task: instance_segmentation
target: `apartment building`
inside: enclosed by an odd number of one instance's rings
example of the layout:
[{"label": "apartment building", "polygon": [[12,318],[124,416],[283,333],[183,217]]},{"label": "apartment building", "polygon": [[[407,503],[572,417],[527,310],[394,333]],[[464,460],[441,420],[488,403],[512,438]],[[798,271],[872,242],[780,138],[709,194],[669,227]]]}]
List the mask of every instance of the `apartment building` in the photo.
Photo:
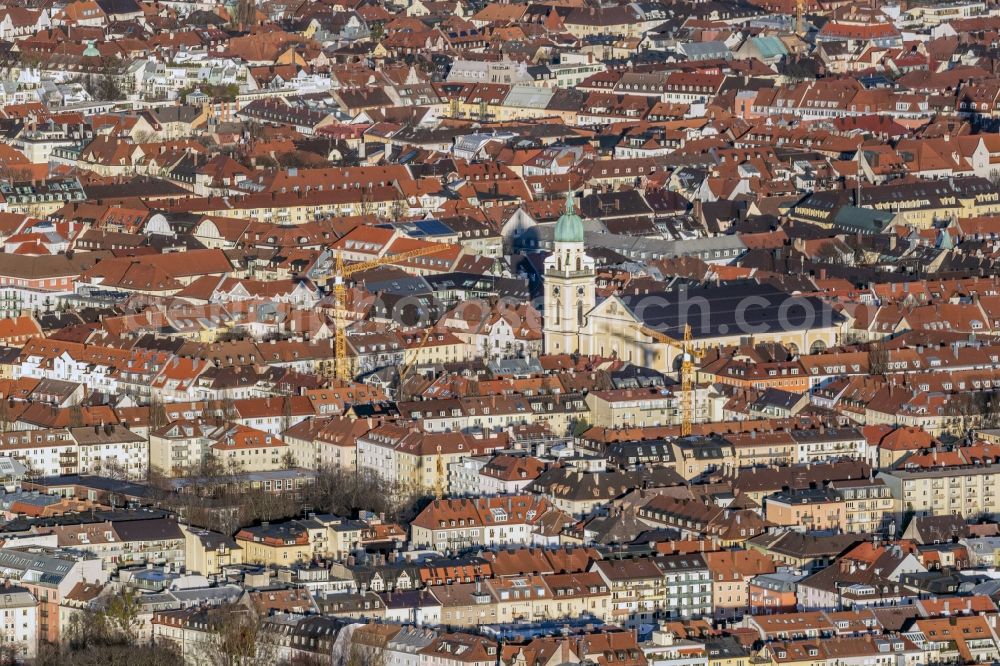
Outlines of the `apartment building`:
[{"label": "apartment building", "polygon": [[496,624],[498,615],[496,599],[491,589],[482,582],[473,583],[455,583],[429,586],[428,589],[440,603],[440,617],[442,622],[448,626],[473,628],[485,624]]},{"label": "apartment building", "polygon": [[181,530],[184,535],[185,566],[188,571],[210,576],[219,574],[224,566],[243,564],[243,549],[229,536],[203,529],[189,526],[181,526]]},{"label": "apartment building", "polygon": [[261,430],[242,425],[234,425],[219,432],[213,433],[214,440],[209,447],[213,456],[227,469],[236,469],[247,472],[256,472],[282,469],[285,465],[290,448],[279,438]]},{"label": "apartment building", "polygon": [[710,570],[712,585],[712,604],[715,620],[732,620],[741,618],[750,611],[750,582],[761,575],[774,573],[776,569],[774,561],[769,557],[757,551],[743,550],[704,553],[704,557]]},{"label": "apartment building", "polygon": [[14,650],[18,661],[29,661],[35,659],[37,648],[39,605],[35,596],[26,588],[6,582],[0,589],[0,645],[9,646]]},{"label": "apartment building", "polygon": [[785,571],[781,571],[773,573],[756,576],[749,581],[748,592],[748,612],[754,616],[788,612],[795,610],[797,606],[796,588],[798,582],[805,576]]},{"label": "apartment building", "polygon": [[416,428],[386,423],[357,438],[357,469],[370,470],[386,481],[412,488],[437,489],[447,489],[449,485],[449,468],[458,464],[469,456],[482,455],[506,448],[509,442],[505,435],[476,435],[457,432],[424,432]]},{"label": "apartment building", "polygon": [[712,600],[712,577],[705,557],[701,554],[681,554],[657,558],[658,564],[664,573],[664,607],[659,616],[663,619],[689,619],[711,616],[713,611]]},{"label": "apartment building", "polygon": [[24,546],[0,549],[0,576],[7,580],[20,582],[39,602],[37,629],[37,639],[57,643],[60,639],[59,604],[81,582],[104,583],[108,578],[108,572],[103,569],[100,558],[80,551],[38,546]]},{"label": "apartment building", "polygon": [[6,455],[20,462],[28,469],[43,477],[74,474],[79,472],[79,455],[76,443],[65,429],[47,429],[16,430],[0,434],[0,454]]},{"label": "apartment building", "polygon": [[221,428],[218,424],[212,424],[201,419],[177,420],[152,430],[149,434],[149,466],[168,476],[180,475],[201,465],[211,445]]},{"label": "apartment building", "polygon": [[765,509],[765,518],[777,525],[801,528],[806,531],[838,529],[843,522],[844,500],[839,494],[828,488],[813,488],[802,490],[788,490],[773,494],[766,498]]},{"label": "apartment building", "polygon": [[243,528],[236,535],[235,540],[244,553],[243,558],[246,563],[274,565],[308,561],[319,552],[314,544],[322,539],[325,528],[318,524],[305,524],[305,521],[290,521],[273,525],[265,521],[261,525]]},{"label": "apartment building", "polygon": [[547,513],[554,510],[547,499],[533,495],[514,495],[490,498],[434,500],[411,522],[411,543],[440,550],[468,548],[474,546],[526,545],[533,542],[533,531]]},{"label": "apartment building", "polygon": [[899,512],[914,512],[930,515],[960,515],[964,517],[972,517],[1000,512],[1000,468],[988,465],[968,465],[946,466],[939,468],[905,468],[880,472],[878,476],[890,490]]},{"label": "apartment building", "polygon": [[844,499],[843,518],[840,527],[844,533],[864,533],[879,534],[885,532],[898,509],[896,500],[893,496],[891,488],[881,478],[832,481],[829,487]]},{"label": "apartment building", "polygon": [[123,426],[115,424],[100,425],[71,428],[70,433],[77,446],[80,471],[95,474],[109,474],[122,473],[130,479],[146,479],[149,456],[147,439],[142,437]]},{"label": "apartment building", "polygon": [[653,558],[604,560],[593,563],[591,570],[599,574],[611,592],[611,608],[610,615],[613,622],[628,628],[635,628],[643,624],[650,624],[654,622],[664,605],[666,579],[663,571]]},{"label": "apartment building", "polygon": [[598,561],[594,563],[592,570],[600,574],[611,590],[611,620],[631,628],[661,620],[698,618],[712,615],[712,577],[705,558],[701,553],[643,558],[634,558]]}]

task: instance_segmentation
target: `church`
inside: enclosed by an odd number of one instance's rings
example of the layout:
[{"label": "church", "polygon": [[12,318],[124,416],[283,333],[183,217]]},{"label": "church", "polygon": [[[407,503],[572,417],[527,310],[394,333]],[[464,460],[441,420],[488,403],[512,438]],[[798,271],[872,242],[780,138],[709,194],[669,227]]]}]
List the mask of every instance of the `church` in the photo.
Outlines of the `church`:
[{"label": "church", "polygon": [[553,253],[544,261],[544,349],[547,354],[579,354],[619,358],[628,362],[666,372],[674,371],[680,350],[674,345],[663,341],[663,336],[679,341],[683,338],[685,325],[691,325],[693,346],[700,348],[756,343],[776,342],[803,353],[813,353],[838,344],[841,333],[849,323],[846,317],[821,299],[788,294],[771,285],[750,280],[676,288],[654,293],[621,293],[597,301],[595,261],[585,251],[583,219],[575,213],[573,195],[567,197],[565,212],[557,221],[554,232]]},{"label": "church", "polygon": [[596,304],[596,280],[595,261],[585,253],[583,220],[574,212],[574,198],[572,193],[567,195],[565,212],[557,221],[554,233],[554,252],[544,261],[544,350],[550,354],[583,352],[581,340],[587,316],[591,314]]}]

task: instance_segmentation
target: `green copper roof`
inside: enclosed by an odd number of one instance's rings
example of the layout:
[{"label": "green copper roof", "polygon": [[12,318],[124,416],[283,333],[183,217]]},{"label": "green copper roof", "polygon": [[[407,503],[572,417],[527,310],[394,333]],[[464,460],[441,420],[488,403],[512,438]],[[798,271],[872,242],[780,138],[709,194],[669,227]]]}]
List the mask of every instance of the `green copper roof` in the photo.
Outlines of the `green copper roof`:
[{"label": "green copper roof", "polygon": [[584,231],[582,219],[574,213],[574,197],[572,192],[568,192],[566,202],[565,212],[558,220],[555,227],[554,238],[554,242],[577,242],[582,243],[584,240]]},{"label": "green copper roof", "polygon": [[771,36],[752,37],[752,41],[757,48],[763,58],[768,59],[788,55],[788,51],[784,44],[778,37]]}]

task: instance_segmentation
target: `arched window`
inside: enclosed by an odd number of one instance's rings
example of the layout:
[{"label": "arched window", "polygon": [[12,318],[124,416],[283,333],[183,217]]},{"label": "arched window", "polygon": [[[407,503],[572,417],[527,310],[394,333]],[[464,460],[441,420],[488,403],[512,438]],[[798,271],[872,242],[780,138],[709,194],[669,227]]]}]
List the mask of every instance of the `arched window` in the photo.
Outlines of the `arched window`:
[{"label": "arched window", "polygon": [[810,350],[810,354],[814,354],[823,353],[827,348],[826,343],[821,340],[817,340],[811,345]]}]

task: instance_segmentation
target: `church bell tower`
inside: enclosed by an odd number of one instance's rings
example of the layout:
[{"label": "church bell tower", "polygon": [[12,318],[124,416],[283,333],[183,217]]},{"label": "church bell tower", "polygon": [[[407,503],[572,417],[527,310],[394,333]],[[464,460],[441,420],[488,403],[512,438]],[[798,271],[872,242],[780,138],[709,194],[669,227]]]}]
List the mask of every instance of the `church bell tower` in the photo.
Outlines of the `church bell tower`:
[{"label": "church bell tower", "polygon": [[567,194],[565,211],[555,225],[553,253],[544,262],[544,349],[547,354],[575,353],[582,350],[581,333],[585,326],[586,317],[595,306],[595,261],[585,253],[583,221],[574,211],[574,198],[572,192]]}]

